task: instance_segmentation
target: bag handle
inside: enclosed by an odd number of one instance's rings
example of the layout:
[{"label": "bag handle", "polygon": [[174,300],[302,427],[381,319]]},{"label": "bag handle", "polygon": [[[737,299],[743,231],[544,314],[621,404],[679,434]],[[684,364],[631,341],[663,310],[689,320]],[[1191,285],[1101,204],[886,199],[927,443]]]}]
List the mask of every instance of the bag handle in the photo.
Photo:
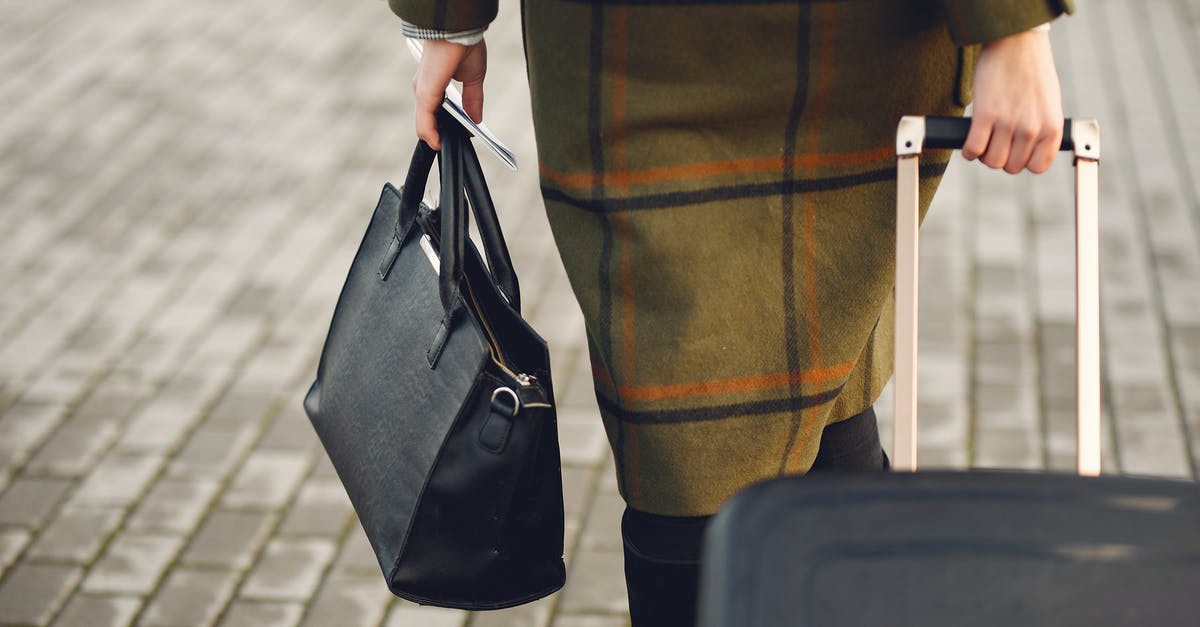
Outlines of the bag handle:
[{"label": "bag handle", "polygon": [[467,206],[474,213],[492,281],[516,311],[520,311],[519,285],[500,226],[499,220],[469,133],[445,111],[438,111],[438,118],[443,147],[441,152],[434,151],[423,141],[418,141],[402,191],[398,229],[402,231],[414,223],[421,204],[434,160],[438,160],[441,186],[440,209],[441,216],[439,290],[445,313],[450,314],[454,308],[458,282],[463,276],[463,262],[467,237]]}]

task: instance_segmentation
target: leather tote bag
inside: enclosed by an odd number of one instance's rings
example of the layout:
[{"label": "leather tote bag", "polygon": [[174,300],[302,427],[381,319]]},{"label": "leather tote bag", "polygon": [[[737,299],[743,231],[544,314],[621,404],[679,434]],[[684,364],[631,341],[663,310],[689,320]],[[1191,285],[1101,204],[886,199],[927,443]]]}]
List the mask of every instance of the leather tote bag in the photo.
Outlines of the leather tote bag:
[{"label": "leather tote bag", "polygon": [[[520,316],[518,284],[480,166],[466,130],[445,114],[440,120],[443,148],[438,154],[419,142],[401,191],[387,183],[350,269],[335,310],[313,385],[303,405],[349,496],[392,593],[417,603],[472,610],[498,609],[537,600],[561,588],[565,579],[563,556],[564,523],[560,460],[547,345]],[[421,200],[436,155],[440,171],[440,209],[429,208]],[[467,236],[468,200],[477,222],[487,265]]]}]

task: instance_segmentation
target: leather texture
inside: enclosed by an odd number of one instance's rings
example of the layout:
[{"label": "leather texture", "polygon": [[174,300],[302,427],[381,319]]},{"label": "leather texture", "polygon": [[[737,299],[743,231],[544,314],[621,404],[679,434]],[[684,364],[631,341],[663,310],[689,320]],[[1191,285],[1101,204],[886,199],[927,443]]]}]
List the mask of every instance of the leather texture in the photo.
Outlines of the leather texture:
[{"label": "leather texture", "polygon": [[[536,600],[558,590],[565,582],[561,469],[548,353],[545,343],[520,316],[518,286],[490,196],[468,136],[456,121],[440,118],[443,148],[440,154],[419,143],[402,191],[387,183],[350,269],[335,311],[315,379],[303,405],[349,496],[393,594],[418,603],[473,610],[498,609]],[[442,180],[439,210],[420,203],[436,155]],[[468,207],[475,211],[488,266],[467,238]],[[439,255],[433,261],[422,247],[422,240]]]}]

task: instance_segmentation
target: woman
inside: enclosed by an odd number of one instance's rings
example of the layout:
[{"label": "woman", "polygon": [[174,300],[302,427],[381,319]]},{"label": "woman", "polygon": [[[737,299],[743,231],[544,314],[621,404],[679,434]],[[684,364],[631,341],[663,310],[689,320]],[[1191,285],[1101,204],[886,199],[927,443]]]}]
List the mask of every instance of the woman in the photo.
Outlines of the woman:
[{"label": "woman", "polygon": [[[715,0],[525,0],[525,41],[545,204],[563,261],[586,319],[596,392],[628,509],[622,523],[631,614],[634,627],[693,624],[702,526],[729,495],[752,482],[779,475],[825,470],[882,470],[886,465],[871,407],[891,372],[895,126],[904,114],[959,115],[975,93],[974,119],[963,155],[1011,173],[1047,170],[1061,141],[1061,97],[1048,36],[1039,26],[1072,9],[1070,0],[891,0],[722,2]],[[480,121],[487,50],[481,36],[496,12],[496,0],[390,0],[408,35],[428,39],[414,84],[417,135],[438,148],[434,114],[450,79],[462,81],[465,108]],[[921,172],[925,212],[950,154],[934,152]]]}]

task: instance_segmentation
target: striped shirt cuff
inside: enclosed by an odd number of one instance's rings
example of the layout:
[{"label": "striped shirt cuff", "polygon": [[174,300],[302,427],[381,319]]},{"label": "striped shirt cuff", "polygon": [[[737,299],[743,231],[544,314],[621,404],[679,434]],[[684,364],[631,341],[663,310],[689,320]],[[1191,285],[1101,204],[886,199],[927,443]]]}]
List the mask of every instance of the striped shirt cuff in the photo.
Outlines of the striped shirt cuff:
[{"label": "striped shirt cuff", "polygon": [[454,32],[449,32],[441,30],[420,27],[402,20],[402,32],[406,38],[421,40],[442,40],[452,43],[469,46],[479,43],[483,39],[486,27],[466,31]]}]

